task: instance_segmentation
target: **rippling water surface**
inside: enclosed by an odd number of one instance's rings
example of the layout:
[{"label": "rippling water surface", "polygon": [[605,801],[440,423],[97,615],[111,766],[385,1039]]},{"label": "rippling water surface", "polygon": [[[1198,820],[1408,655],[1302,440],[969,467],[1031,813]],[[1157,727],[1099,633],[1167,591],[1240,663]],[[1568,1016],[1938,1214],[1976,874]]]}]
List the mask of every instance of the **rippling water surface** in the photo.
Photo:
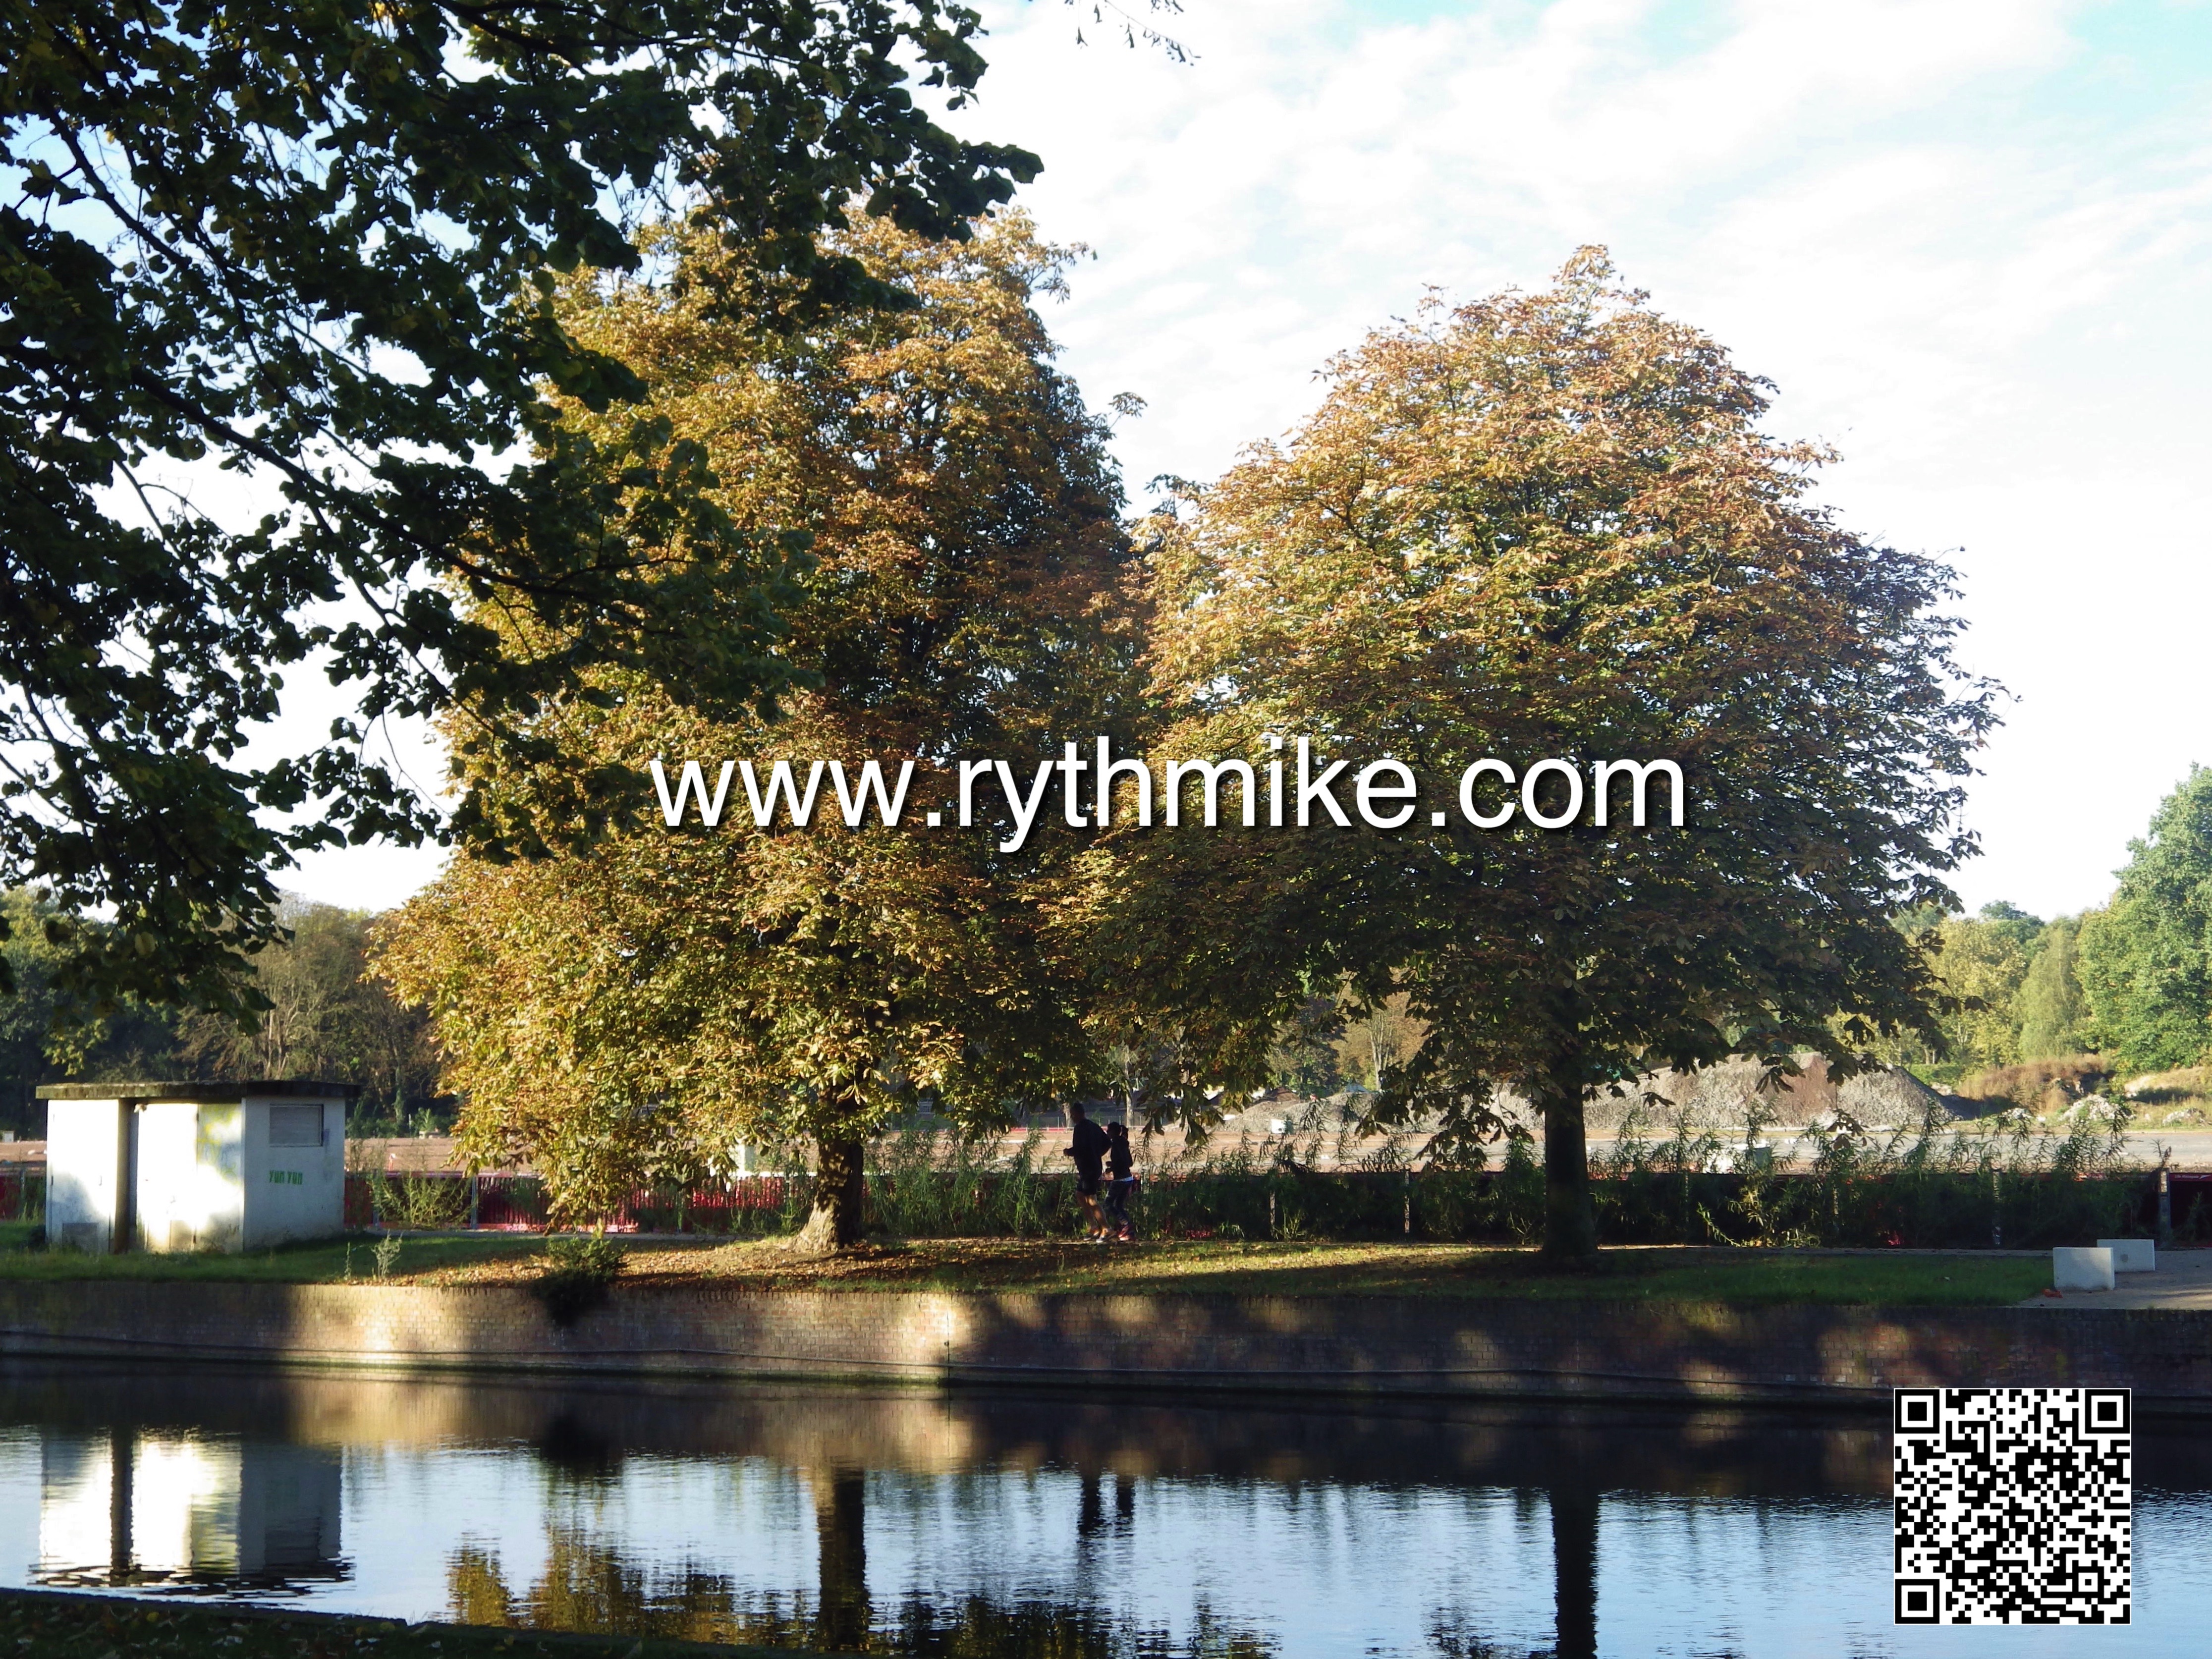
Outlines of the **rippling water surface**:
[{"label": "rippling water surface", "polygon": [[9,1583],[216,1595],[424,1618],[994,1659],[1296,1656],[1666,1656],[2203,1655],[2212,1641],[2212,1441],[2186,1423],[2138,1425],[2135,1624],[2109,1630],[1899,1630],[1890,1623],[1888,1426],[1883,1419],[1234,1402],[1137,1403],[1064,1395],[880,1394],[788,1387],[562,1386],[60,1366],[0,1369],[0,1577]]}]

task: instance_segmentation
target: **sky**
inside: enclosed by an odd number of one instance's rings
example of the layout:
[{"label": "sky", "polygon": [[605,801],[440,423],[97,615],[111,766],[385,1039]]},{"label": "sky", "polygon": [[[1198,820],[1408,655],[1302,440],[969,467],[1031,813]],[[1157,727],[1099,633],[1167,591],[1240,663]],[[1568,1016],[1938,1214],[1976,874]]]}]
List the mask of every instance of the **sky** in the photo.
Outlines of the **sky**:
[{"label": "sky", "polygon": [[[1960,572],[1964,663],[2006,686],[2005,726],[1979,757],[1966,814],[1984,850],[1954,878],[1969,908],[2002,898],[2046,916],[2099,904],[2159,800],[2212,750],[2204,695],[2212,604],[2212,416],[2202,394],[2212,362],[2212,1],[1887,0],[1185,0],[1181,15],[1158,17],[1194,59],[1125,45],[1088,0],[984,0],[990,71],[960,128],[1036,150],[1046,170],[1019,198],[1049,239],[1089,248],[1047,319],[1091,404],[1134,392],[1148,408],[1115,432],[1133,503],[1158,474],[1212,478],[1249,442],[1282,435],[1317,401],[1320,366],[1437,289],[1453,301],[1543,283],[1578,246],[1600,243],[1658,308],[1702,328],[1778,388],[1769,428],[1838,450],[1818,490],[1844,525],[1889,545],[1939,555]],[[435,869],[434,854],[357,848],[319,856],[284,879],[309,897],[365,908],[396,903]],[[410,765],[434,776],[434,757],[402,732]]]}]

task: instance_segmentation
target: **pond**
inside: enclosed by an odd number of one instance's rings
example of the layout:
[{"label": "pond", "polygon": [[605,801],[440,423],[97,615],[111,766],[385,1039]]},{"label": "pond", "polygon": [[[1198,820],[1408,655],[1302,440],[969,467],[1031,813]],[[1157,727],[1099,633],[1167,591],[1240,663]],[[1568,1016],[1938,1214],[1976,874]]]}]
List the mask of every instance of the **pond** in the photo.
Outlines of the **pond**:
[{"label": "pond", "polygon": [[2120,1629],[1901,1630],[1891,1624],[1889,1430],[1886,1417],[1349,1405],[999,1393],[939,1395],[780,1386],[541,1383],[21,1364],[0,1369],[0,1579],[14,1583],[218,1596],[422,1618],[990,1659],[1298,1656],[1847,1656],[2201,1654],[2212,1621],[2212,1439],[2186,1422],[2142,1422],[2136,1434],[2135,1623]]}]

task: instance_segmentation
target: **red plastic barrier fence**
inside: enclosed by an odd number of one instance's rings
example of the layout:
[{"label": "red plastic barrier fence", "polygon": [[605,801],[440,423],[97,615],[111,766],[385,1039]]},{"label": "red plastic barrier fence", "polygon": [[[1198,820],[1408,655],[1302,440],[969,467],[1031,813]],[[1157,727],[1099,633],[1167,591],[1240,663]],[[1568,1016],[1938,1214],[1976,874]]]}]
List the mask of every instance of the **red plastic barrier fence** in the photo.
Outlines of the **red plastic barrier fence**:
[{"label": "red plastic barrier fence", "polygon": [[43,1214],[45,1175],[21,1169],[0,1171],[0,1220],[19,1221],[31,1219]]}]

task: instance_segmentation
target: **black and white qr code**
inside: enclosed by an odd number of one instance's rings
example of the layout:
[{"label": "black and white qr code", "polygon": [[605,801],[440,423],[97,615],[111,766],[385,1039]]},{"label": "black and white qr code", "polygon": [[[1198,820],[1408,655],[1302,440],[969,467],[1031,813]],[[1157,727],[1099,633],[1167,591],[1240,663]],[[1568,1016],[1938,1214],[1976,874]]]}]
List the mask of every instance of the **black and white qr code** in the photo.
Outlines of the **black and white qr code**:
[{"label": "black and white qr code", "polygon": [[2126,1624],[2130,1618],[2131,1453],[2130,1390],[2075,1388],[1898,1389],[1894,1395],[1895,1622],[1901,1624]]}]

